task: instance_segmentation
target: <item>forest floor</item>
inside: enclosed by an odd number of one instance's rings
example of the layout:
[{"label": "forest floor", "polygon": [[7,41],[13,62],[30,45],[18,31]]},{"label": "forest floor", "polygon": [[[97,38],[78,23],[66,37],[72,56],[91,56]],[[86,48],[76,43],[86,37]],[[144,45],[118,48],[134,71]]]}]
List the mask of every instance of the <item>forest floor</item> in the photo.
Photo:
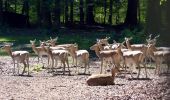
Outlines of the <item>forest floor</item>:
[{"label": "forest floor", "polygon": [[[170,98],[170,73],[165,73],[160,76],[155,75],[154,73],[154,69],[152,68],[148,68],[148,77],[150,78],[145,78],[144,72],[142,68],[141,78],[137,79],[131,79],[131,75],[129,74],[121,74],[117,75],[115,81],[116,85],[102,86],[87,86],[86,81],[89,76],[87,73],[87,75],[81,74],[77,75],[75,72],[75,67],[71,67],[71,75],[66,74],[64,75],[63,76],[61,72],[60,74],[61,69],[58,69],[58,73],[54,75],[55,74],[48,73],[47,69],[42,69],[37,66],[37,59],[33,60],[33,58],[30,59],[31,75],[32,76],[14,76],[12,72],[13,68],[13,66],[12,59],[8,56],[2,56],[4,57],[0,57],[0,68],[2,68],[2,71],[0,70],[0,84],[0,100],[24,100],[22,99],[31,100],[130,100],[128,99],[137,100],[169,100]],[[92,59],[90,62],[90,73],[94,74],[99,72],[100,64],[97,60]],[[80,68],[80,73],[82,73],[84,69],[85,68]],[[132,74],[135,76],[138,74]]]}]

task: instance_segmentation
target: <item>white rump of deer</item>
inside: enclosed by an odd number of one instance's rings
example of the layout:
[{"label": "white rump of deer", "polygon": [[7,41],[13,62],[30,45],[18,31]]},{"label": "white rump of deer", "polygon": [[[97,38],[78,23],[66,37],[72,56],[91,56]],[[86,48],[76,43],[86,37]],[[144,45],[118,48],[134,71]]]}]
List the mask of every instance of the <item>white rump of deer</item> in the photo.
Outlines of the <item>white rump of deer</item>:
[{"label": "white rump of deer", "polygon": [[19,63],[21,63],[25,66],[24,67],[22,74],[23,75],[27,66],[28,70],[28,76],[29,74],[29,52],[27,51],[13,51],[11,50],[11,46],[10,45],[6,45],[3,47],[1,48],[4,49],[11,57],[13,61],[14,66],[13,73],[14,75],[15,73],[15,64],[17,64],[18,72],[18,76],[19,74]]}]

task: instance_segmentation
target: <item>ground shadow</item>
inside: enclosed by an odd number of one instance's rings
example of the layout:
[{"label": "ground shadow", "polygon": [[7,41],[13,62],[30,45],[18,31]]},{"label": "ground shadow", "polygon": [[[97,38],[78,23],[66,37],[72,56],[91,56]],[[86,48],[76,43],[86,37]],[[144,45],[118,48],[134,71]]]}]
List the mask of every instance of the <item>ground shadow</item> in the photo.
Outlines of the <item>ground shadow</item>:
[{"label": "ground shadow", "polygon": [[153,79],[147,78],[128,78],[129,81],[136,80],[145,80],[143,81],[147,80],[151,81]]}]

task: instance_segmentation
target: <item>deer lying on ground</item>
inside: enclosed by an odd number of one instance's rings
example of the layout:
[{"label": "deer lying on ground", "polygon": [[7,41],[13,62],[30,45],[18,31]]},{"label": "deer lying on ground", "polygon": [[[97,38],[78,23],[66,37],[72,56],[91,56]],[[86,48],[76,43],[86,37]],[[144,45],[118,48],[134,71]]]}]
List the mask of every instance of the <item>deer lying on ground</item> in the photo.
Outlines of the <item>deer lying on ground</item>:
[{"label": "deer lying on ground", "polygon": [[170,50],[165,50],[165,49],[160,51],[160,50],[155,47],[155,43],[151,44],[149,44],[148,47],[147,51],[148,55],[150,55],[153,60],[155,61],[156,65],[155,74],[160,74],[160,65],[164,62],[167,64],[168,68],[167,72],[169,70],[170,66]]},{"label": "deer lying on ground", "polygon": [[[72,53],[73,55],[73,56],[76,62],[76,72],[78,72],[79,74],[78,65],[77,67],[78,60],[81,60],[82,63],[84,63],[84,67],[85,67],[84,73],[86,73],[87,66],[89,71],[89,52],[86,50],[77,50],[77,48],[75,48],[75,44],[73,45],[72,45],[69,47],[71,55]],[[77,47],[78,47],[78,46],[77,45]]]},{"label": "deer lying on ground", "polygon": [[[44,56],[48,56],[48,54],[44,51],[42,47],[36,47],[35,45],[36,39],[34,40],[30,40],[31,45],[33,50],[35,53],[36,54],[38,55],[38,64],[39,62],[39,57],[41,60],[41,62],[43,65],[44,68],[43,57]],[[48,58],[48,66],[49,64],[49,56]]]},{"label": "deer lying on ground", "polygon": [[12,53],[11,46],[10,45],[6,45],[3,47],[1,48],[4,49],[11,57],[13,61],[14,67],[13,74],[15,74],[15,64],[17,64],[18,72],[18,76],[19,74],[19,63],[23,63],[24,67],[22,74],[23,75],[27,66],[28,70],[28,76],[29,74],[29,52],[27,51],[13,51]]},{"label": "deer lying on ground", "polygon": [[115,68],[112,68],[111,73],[111,75],[104,74],[100,74],[92,75],[86,80],[88,81],[86,81],[89,86],[99,86],[114,85],[115,84],[114,80],[115,80],[116,73],[120,72],[119,71],[117,67],[113,67]]},{"label": "deer lying on ground", "polygon": [[68,50],[54,50],[50,49],[50,46],[45,47],[45,43],[43,42],[41,42],[41,46],[48,55],[50,57],[52,64],[52,68],[51,68],[53,72],[54,66],[54,62],[55,60],[55,65],[57,65],[58,60],[60,60],[63,66],[63,74],[65,74],[65,68],[67,64],[69,72],[70,75],[70,72],[68,58],[69,53]]}]

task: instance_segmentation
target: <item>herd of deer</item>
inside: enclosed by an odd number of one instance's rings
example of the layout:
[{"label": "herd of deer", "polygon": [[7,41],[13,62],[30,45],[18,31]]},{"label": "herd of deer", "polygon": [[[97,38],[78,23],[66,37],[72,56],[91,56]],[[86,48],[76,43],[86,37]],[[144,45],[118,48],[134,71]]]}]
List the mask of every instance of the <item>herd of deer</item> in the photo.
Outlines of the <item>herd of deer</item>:
[{"label": "herd of deer", "polygon": [[[90,47],[90,49],[95,51],[96,54],[100,60],[101,61],[100,74],[93,75],[88,78],[87,80],[87,84],[90,85],[109,85],[114,84],[114,79],[117,72],[120,72],[120,68],[125,68],[125,72],[126,71],[128,66],[131,71],[130,70],[132,78],[133,77],[132,73],[132,69],[136,67],[138,70],[137,78],[139,78],[140,73],[142,65],[145,69],[145,74],[147,79],[147,73],[146,62],[148,62],[148,59],[154,61],[156,65],[155,72],[156,74],[160,74],[160,66],[164,61],[167,65],[169,70],[170,64],[170,47],[156,47],[157,37],[158,39],[159,35],[153,38],[152,39],[152,35],[150,35],[145,44],[135,44],[131,45],[129,41],[133,38],[132,37],[128,38],[125,37],[125,41],[121,43],[117,43],[116,41],[113,41],[113,44],[109,44],[108,40],[111,38],[107,37],[103,39],[97,39],[97,43]],[[48,60],[48,67],[52,72],[55,66],[59,65],[58,64],[58,60],[60,60],[62,65],[63,65],[63,74],[65,74],[65,69],[66,65],[67,65],[70,75],[68,56],[72,56],[73,63],[76,67],[76,72],[80,72],[77,64],[79,59],[84,65],[84,69],[85,67],[84,73],[86,73],[87,69],[90,74],[89,67],[89,52],[86,50],[78,50],[78,46],[75,42],[75,44],[66,44],[56,45],[58,38],[50,38],[49,40],[45,41],[40,41],[40,46],[36,47],[35,42],[37,41],[35,40],[30,40],[31,45],[33,50],[38,56],[38,63],[40,60],[39,61],[40,58],[42,63],[44,67],[44,64],[42,58],[44,55],[47,56]],[[24,69],[22,73],[23,75],[27,66],[28,70],[28,76],[29,74],[29,52],[27,51],[13,51],[12,53],[11,46],[9,45],[4,45],[3,49],[10,55],[12,59],[14,64],[14,68],[13,73],[15,73],[15,64],[17,64],[18,70],[18,75],[19,73],[19,63],[23,63],[24,65]],[[103,67],[104,65],[109,66],[113,66],[111,72],[112,75],[105,74],[101,74],[103,73]],[[123,45],[126,44],[126,46]]]}]

